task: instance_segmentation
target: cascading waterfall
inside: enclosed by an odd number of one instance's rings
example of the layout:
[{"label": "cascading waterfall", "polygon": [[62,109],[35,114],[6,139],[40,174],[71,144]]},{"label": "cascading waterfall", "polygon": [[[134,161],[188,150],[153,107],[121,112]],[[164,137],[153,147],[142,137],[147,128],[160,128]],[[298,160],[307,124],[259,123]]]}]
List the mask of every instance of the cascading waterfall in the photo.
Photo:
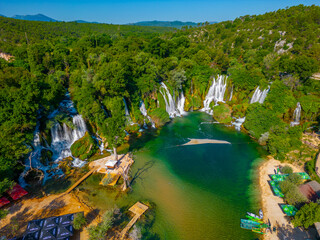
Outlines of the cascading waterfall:
[{"label": "cascading waterfall", "polygon": [[177,111],[178,111],[180,115],[186,115],[186,112],[184,110],[185,101],[185,97],[183,91],[181,91],[178,98],[177,103]]},{"label": "cascading waterfall", "polygon": [[72,120],[73,122],[74,128],[72,128],[68,127],[64,122],[61,126],[58,122],[51,128],[51,133],[52,141],[51,148],[53,152],[53,160],[55,161],[59,161],[63,159],[64,158],[72,156],[70,148],[73,143],[84,136],[86,131],[87,131],[85,123],[81,115],[75,115]]},{"label": "cascading waterfall", "polygon": [[290,124],[290,126],[295,126],[300,124],[301,112],[301,105],[299,101],[297,104],[296,110],[295,108],[293,115],[293,120]]},{"label": "cascading waterfall", "polygon": [[[155,128],[155,124],[151,118],[152,117],[148,116],[146,108],[144,103],[141,99],[140,104],[140,110],[143,116],[147,118],[150,122],[152,126],[152,128]],[[146,125],[145,121],[144,124],[145,125]],[[144,126],[145,128],[147,127],[145,126]]]},{"label": "cascading waterfall", "polygon": [[173,118],[177,116],[181,116],[186,114],[186,112],[184,110],[185,99],[182,89],[179,95],[177,100],[177,104],[176,105],[175,99],[170,93],[170,92],[165,84],[162,81],[160,91],[164,99],[166,106],[166,110],[171,118]]},{"label": "cascading waterfall", "polygon": [[[68,114],[72,119],[72,127],[67,126],[64,122],[61,126],[57,121],[52,127],[51,130],[52,143],[49,147],[44,138],[43,141],[46,146],[43,146],[41,143],[40,125],[38,122],[34,134],[33,146],[33,150],[25,160],[25,169],[23,173],[19,176],[19,181],[24,187],[26,184],[24,178],[29,170],[32,168],[37,169],[42,171],[44,175],[43,183],[54,176],[63,176],[63,173],[61,169],[58,169],[58,162],[64,158],[72,156],[70,149],[71,145],[76,141],[84,136],[87,129],[84,121],[81,115],[78,115],[76,110],[70,97],[69,93],[67,93],[64,100],[59,104],[59,109],[54,110],[51,114],[47,115],[49,119],[53,119],[55,116],[61,112]],[[53,154],[52,158],[53,162],[46,166],[41,163],[41,154],[42,150],[50,150]],[[74,159],[73,165],[79,167],[83,166],[85,162],[78,159]]]},{"label": "cascading waterfall", "polygon": [[235,121],[230,123],[235,127],[235,128],[238,132],[239,130],[240,132],[242,124],[244,123],[246,118],[244,117],[242,118],[235,118]]},{"label": "cascading waterfall", "polygon": [[175,102],[166,85],[162,82],[161,81],[161,85],[160,92],[162,95],[164,99],[166,106],[166,110],[168,113],[170,117],[171,118],[175,118],[173,117],[178,116],[178,112],[176,111]]},{"label": "cascading waterfall", "polygon": [[125,107],[125,115],[127,119],[128,123],[130,123],[130,125],[134,125],[136,123],[133,123],[131,118],[130,115],[127,104],[125,98],[123,98],[123,100]]},{"label": "cascading waterfall", "polygon": [[204,107],[202,110],[202,111],[207,112],[207,113],[212,115],[213,114],[213,110],[210,108],[210,104],[213,100],[217,106],[218,102],[224,102],[224,97],[227,85],[227,77],[222,75],[218,75],[218,78],[213,78],[213,82],[209,90],[203,103]]},{"label": "cascading waterfall", "polygon": [[255,91],[250,101],[250,104],[257,102],[258,102],[262,104],[264,101],[270,89],[270,86],[266,89],[262,91],[260,90],[259,86],[258,86]]},{"label": "cascading waterfall", "polygon": [[125,116],[130,118],[130,115],[127,105],[125,98],[123,98],[124,103],[125,107]]},{"label": "cascading waterfall", "polygon": [[233,96],[233,85],[232,87],[229,99],[229,101],[231,101]]}]

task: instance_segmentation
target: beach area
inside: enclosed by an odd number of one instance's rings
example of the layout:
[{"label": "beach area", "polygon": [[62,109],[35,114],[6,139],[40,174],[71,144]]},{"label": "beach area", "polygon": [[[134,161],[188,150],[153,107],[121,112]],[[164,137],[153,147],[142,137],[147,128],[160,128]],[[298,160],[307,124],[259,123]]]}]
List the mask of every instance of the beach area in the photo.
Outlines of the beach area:
[{"label": "beach area", "polygon": [[[280,209],[280,204],[284,204],[284,199],[280,197],[274,195],[268,181],[271,180],[269,176],[270,174],[274,174],[277,168],[280,166],[289,165],[293,170],[293,172],[303,172],[304,170],[302,167],[287,163],[282,163],[269,156],[258,168],[259,180],[261,203],[265,221],[266,222],[271,224],[271,231],[268,231],[263,237],[264,240],[293,239],[316,239],[315,236],[316,232],[311,230],[305,231],[299,228],[294,228],[291,222],[289,217]],[[274,226],[278,230],[273,231]]]}]

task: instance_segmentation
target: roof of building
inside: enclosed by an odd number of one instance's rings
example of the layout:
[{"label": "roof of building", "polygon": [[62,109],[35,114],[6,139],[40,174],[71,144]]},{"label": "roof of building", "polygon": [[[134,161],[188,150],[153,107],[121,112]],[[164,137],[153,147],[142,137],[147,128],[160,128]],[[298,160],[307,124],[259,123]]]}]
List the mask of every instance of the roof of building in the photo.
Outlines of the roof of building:
[{"label": "roof of building", "polygon": [[311,186],[312,189],[316,192],[319,197],[320,197],[320,184],[316,181],[313,180],[313,181],[308,182],[307,184]]},{"label": "roof of building", "polygon": [[0,208],[5,205],[9,204],[11,202],[5,197],[0,197]]},{"label": "roof of building", "polygon": [[73,235],[73,227],[72,222],[75,214],[68,214],[61,216],[35,220],[30,221],[24,234],[22,240],[32,240],[34,239],[39,240],[60,240],[69,239],[69,237]]},{"label": "roof of building", "polygon": [[22,188],[19,184],[16,184],[13,188],[7,191],[7,195],[8,193],[10,197],[14,200],[15,200],[19,199],[27,194],[28,194],[28,192]]},{"label": "roof of building", "polygon": [[307,183],[302,185],[299,188],[300,192],[308,199],[311,201],[315,202],[316,200],[320,198],[316,191],[314,190],[312,186],[314,185],[312,184]]},{"label": "roof of building", "polygon": [[320,222],[315,222],[314,224],[316,229],[318,233],[319,236],[320,234]]}]

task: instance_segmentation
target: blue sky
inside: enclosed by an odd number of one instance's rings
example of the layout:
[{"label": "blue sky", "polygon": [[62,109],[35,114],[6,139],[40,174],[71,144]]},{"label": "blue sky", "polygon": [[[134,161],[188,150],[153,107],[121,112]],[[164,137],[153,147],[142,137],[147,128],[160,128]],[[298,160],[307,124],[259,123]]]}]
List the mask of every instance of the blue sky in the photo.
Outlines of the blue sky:
[{"label": "blue sky", "polygon": [[174,0],[95,0],[53,0],[49,1],[45,0],[2,0],[0,3],[0,14],[11,17],[16,14],[20,15],[35,14],[40,13],[61,21],[84,20],[118,24],[131,23],[139,21],[158,20],[166,20],[170,21],[174,20],[199,22],[231,20],[239,16],[247,15],[260,14],[289,6],[301,4],[310,5],[314,4],[319,5],[320,0],[270,0],[266,1],[260,0]]}]

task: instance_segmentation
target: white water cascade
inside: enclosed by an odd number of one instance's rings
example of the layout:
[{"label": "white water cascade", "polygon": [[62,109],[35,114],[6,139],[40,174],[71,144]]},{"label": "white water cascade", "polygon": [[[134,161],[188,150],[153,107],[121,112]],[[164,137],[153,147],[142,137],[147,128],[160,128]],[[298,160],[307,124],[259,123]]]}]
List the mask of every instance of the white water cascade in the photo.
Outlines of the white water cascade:
[{"label": "white water cascade", "polygon": [[185,101],[185,97],[183,91],[181,91],[178,97],[177,104],[177,109],[180,115],[186,115],[186,112],[184,110]]},{"label": "white water cascade", "polygon": [[152,128],[155,128],[155,124],[151,118],[152,117],[148,116],[146,108],[144,103],[141,99],[140,104],[140,110],[143,116],[147,118],[150,122],[152,126]]},{"label": "white water cascade", "polygon": [[240,132],[242,124],[244,123],[246,118],[244,117],[242,118],[235,118],[235,121],[230,123],[235,127],[235,128],[238,132],[239,130]]},{"label": "white water cascade", "polygon": [[[65,99],[59,104],[59,108],[55,110],[50,114],[48,116],[49,119],[52,119],[61,112],[63,112],[72,117],[72,122],[73,126],[69,127],[64,123],[61,125],[57,122],[52,126],[51,131],[51,135],[52,141],[49,147],[44,138],[42,139],[45,144],[45,147],[41,142],[40,125],[38,122],[34,134],[33,146],[33,150],[25,160],[25,169],[23,173],[19,176],[19,183],[23,186],[27,185],[24,178],[28,172],[31,168],[41,170],[43,173],[43,183],[50,179],[54,176],[63,176],[62,170],[58,168],[58,162],[66,157],[72,156],[70,149],[71,145],[77,140],[84,136],[84,135],[87,130],[85,123],[81,115],[78,115],[76,110],[70,97],[69,93],[67,93]],[[46,166],[40,162],[42,149],[43,150],[51,151],[53,153],[52,158],[52,162]],[[83,166],[85,162],[78,159],[73,160],[73,166],[79,167]]]},{"label": "white water cascade", "polygon": [[207,113],[212,115],[213,114],[213,110],[210,108],[210,104],[213,100],[216,106],[218,103],[219,102],[224,102],[224,97],[227,85],[227,77],[222,75],[218,75],[218,78],[213,78],[213,82],[209,90],[203,103],[204,107],[202,110],[202,111],[207,112]]},{"label": "white water cascade", "polygon": [[231,101],[233,96],[233,85],[232,87],[229,99],[229,101]]},{"label": "white water cascade", "polygon": [[260,90],[259,86],[258,86],[255,91],[250,101],[250,104],[257,102],[258,102],[262,104],[264,101],[270,89],[270,86],[266,89],[262,91]]},{"label": "white water cascade", "polygon": [[290,126],[295,126],[300,124],[301,112],[301,105],[299,101],[297,104],[296,110],[295,108],[293,115],[293,120],[290,124]]},{"label": "white water cascade", "polygon": [[177,107],[175,101],[175,100],[170,93],[170,92],[165,84],[162,81],[160,91],[164,99],[166,106],[166,110],[171,118],[173,118],[177,116],[181,116],[185,114],[187,113],[184,110],[185,97],[184,96],[183,91],[180,92],[177,103]]},{"label": "white water cascade", "polygon": [[68,157],[72,156],[70,148],[73,143],[84,136],[87,129],[84,121],[81,115],[75,115],[72,120],[74,127],[75,128],[69,128],[64,122],[61,126],[58,122],[51,128],[51,136],[52,138],[51,149],[53,152],[53,160],[55,161],[59,161],[67,157]]}]

